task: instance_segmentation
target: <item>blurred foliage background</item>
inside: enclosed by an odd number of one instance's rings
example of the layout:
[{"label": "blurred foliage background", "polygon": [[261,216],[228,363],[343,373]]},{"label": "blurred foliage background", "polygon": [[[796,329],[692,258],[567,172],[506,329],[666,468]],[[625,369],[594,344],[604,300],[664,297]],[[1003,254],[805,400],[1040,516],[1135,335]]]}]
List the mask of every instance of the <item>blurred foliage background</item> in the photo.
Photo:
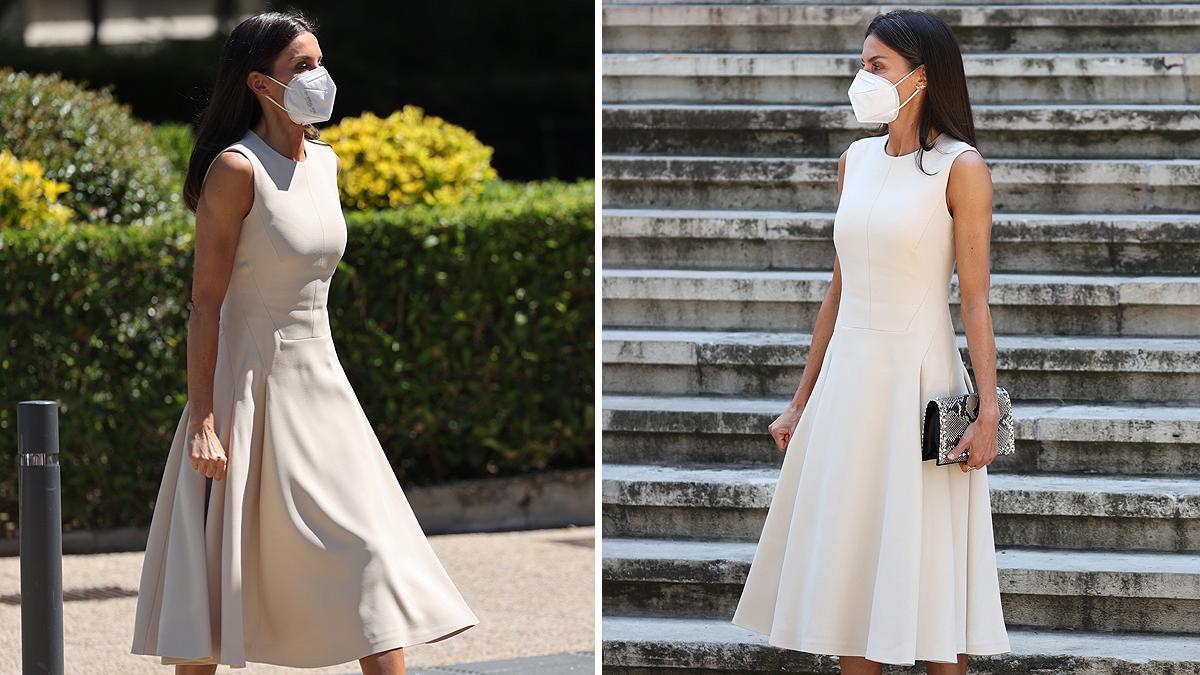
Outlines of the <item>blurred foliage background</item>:
[{"label": "blurred foliage background", "polygon": [[[501,176],[511,180],[594,178],[595,4],[584,0],[525,0],[518,2],[459,0],[453,3],[343,0],[333,3],[310,0],[264,3],[269,10],[299,9],[317,21],[316,33],[329,71],[339,88],[332,123],[370,111],[383,118],[407,103],[472,130],[482,142],[496,149],[493,165]],[[0,64],[33,73],[57,73],[95,89],[111,84],[115,98],[130,105],[135,117],[150,122],[192,122],[210,92],[225,32],[204,40],[167,40],[146,44],[63,47],[26,47],[12,41],[0,42]]]},{"label": "blurred foliage background", "polygon": [[[318,127],[343,160],[339,185],[350,236],[330,291],[331,325],[343,365],[400,480],[412,485],[594,464],[594,204],[592,106],[593,7],[583,2],[536,2],[501,8],[485,3],[461,2],[452,14],[432,5],[343,1],[334,6],[294,2],[316,18],[318,39],[339,89],[335,119]],[[12,44],[0,51],[0,436],[0,457],[16,454],[16,402],[37,397],[61,401],[65,529],[148,524],[170,443],[186,398],[186,302],[190,294],[195,217],[182,203],[182,182],[194,143],[191,121],[204,103],[224,36],[213,39],[119,46],[31,47]],[[17,493],[15,463],[0,463],[0,538],[14,534]]]}]

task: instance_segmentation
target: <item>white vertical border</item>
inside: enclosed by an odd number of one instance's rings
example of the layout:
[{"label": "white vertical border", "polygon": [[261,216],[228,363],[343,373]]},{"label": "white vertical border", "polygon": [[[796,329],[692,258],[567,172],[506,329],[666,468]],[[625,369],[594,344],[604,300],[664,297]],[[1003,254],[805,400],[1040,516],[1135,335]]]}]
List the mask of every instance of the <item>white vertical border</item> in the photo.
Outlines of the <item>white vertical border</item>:
[{"label": "white vertical border", "polygon": [[601,308],[601,290],[602,250],[601,127],[602,119],[601,70],[602,0],[595,0],[594,17],[594,168],[595,202],[594,219],[594,340],[594,429],[595,433],[594,486],[595,499],[594,512],[594,634],[595,673],[602,673],[602,627],[601,548],[602,544],[601,495],[602,470],[601,435],[601,398],[601,343],[602,331]]}]

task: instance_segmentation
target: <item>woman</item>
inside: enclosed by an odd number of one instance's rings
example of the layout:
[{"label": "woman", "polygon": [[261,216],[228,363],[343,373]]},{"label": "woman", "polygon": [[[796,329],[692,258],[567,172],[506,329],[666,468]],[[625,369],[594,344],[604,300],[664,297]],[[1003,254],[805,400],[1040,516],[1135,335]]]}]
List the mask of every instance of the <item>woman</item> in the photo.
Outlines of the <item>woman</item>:
[{"label": "woman", "polygon": [[132,654],[159,655],[179,673],[213,673],[219,663],[242,668],[247,661],[317,668],[359,659],[364,673],[404,673],[404,646],[445,639],[479,623],[428,544],[339,362],[330,333],[326,302],[331,278],[345,248],[347,232],[337,186],[338,157],[311,124],[330,120],[335,91],[310,21],[298,14],[268,12],[245,20],[229,35],[212,99],[202,117],[185,184],[185,197],[196,215],[196,248],[187,344],[188,395],[168,457],[149,532],[137,604]]},{"label": "woman", "polygon": [[[1009,652],[997,578],[987,468],[996,455],[999,408],[996,398],[995,347],[988,302],[992,186],[989,172],[977,149],[961,54],[949,27],[933,14],[899,9],[874,17],[865,33],[861,70],[847,93],[858,121],[884,124],[881,133],[854,141],[840,157],[832,280],[815,322],[809,358],[793,401],[768,429],[785,459],[733,623],[767,635],[771,645],[814,653],[840,655],[842,673],[880,673],[882,663],[909,665],[923,659],[930,674],[966,673],[967,655]],[[949,305],[949,280],[957,262],[961,311],[980,399],[980,418],[969,427],[952,456],[968,453],[966,464],[941,465],[920,458],[922,412],[929,399],[968,392],[969,376],[957,347]]]}]

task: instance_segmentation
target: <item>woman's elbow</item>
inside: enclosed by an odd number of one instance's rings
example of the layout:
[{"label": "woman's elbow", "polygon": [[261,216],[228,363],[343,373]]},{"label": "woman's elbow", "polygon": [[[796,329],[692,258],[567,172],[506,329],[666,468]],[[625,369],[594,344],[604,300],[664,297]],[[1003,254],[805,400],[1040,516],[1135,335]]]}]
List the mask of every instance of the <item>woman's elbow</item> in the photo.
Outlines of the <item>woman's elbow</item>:
[{"label": "woman's elbow", "polygon": [[990,312],[988,293],[969,293],[960,296],[960,312],[965,315],[974,314],[986,314]]}]

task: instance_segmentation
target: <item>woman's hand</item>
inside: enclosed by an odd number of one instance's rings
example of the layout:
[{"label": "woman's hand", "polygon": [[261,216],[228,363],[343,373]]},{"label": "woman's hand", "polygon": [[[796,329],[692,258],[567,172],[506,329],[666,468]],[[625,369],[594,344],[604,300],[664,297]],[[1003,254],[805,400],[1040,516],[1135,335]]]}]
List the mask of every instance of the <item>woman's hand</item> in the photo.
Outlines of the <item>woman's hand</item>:
[{"label": "woman's hand", "polygon": [[189,422],[188,427],[189,449],[191,466],[198,472],[207,477],[221,480],[224,476],[227,466],[227,458],[226,453],[213,427],[211,415],[198,423]]},{"label": "woman's hand", "polygon": [[778,450],[785,453],[803,410],[803,405],[798,407],[790,406],[769,425],[769,433],[775,441]]},{"label": "woman's hand", "polygon": [[993,419],[989,417],[979,417],[968,426],[962,438],[948,456],[952,459],[956,458],[964,451],[969,453],[968,458],[965,462],[960,463],[960,471],[966,472],[971,470],[968,465],[977,469],[990,464],[998,454],[997,444],[998,424],[998,415]]}]

